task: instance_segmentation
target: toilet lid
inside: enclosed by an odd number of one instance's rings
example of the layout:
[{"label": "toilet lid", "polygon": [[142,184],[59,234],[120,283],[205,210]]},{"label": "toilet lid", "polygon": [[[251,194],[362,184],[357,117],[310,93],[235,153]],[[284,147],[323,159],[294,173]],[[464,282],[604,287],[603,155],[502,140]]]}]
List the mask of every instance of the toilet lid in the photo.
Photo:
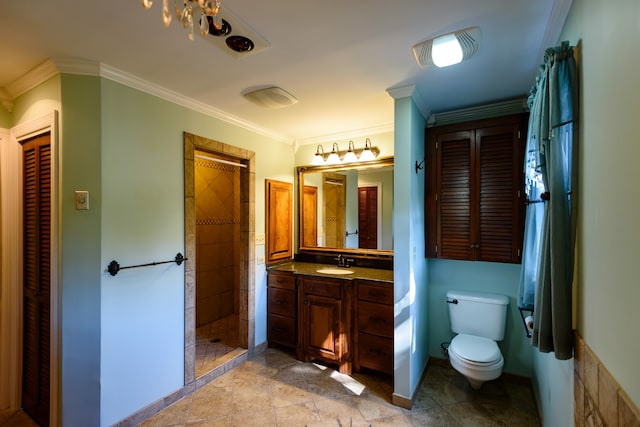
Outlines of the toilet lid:
[{"label": "toilet lid", "polygon": [[479,363],[491,363],[501,358],[501,352],[496,342],[488,338],[462,334],[458,334],[452,341],[449,347],[449,351],[452,351],[462,358],[471,361]]}]

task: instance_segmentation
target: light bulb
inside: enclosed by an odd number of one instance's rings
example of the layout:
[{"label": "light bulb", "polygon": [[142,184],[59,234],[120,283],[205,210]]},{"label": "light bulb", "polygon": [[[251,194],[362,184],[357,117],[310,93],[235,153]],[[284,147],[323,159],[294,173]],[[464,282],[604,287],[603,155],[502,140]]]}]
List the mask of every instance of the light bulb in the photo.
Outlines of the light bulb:
[{"label": "light bulb", "polygon": [[340,160],[338,152],[338,147],[337,143],[333,143],[333,146],[332,151],[329,155],[326,162],[328,164],[336,164],[340,162]]},{"label": "light bulb", "polygon": [[320,165],[324,164],[324,153],[323,148],[320,144],[319,146],[318,144],[316,153],[313,158],[311,162],[312,165]]},{"label": "light bulb", "polygon": [[171,13],[169,9],[169,0],[163,0],[163,5],[162,16],[164,25],[168,28],[171,22],[172,18],[172,17]]},{"label": "light bulb", "polygon": [[461,46],[455,34],[451,33],[435,38],[433,41],[431,54],[433,63],[438,67],[444,67],[459,63],[463,60],[463,54]]},{"label": "light bulb", "polygon": [[358,160],[358,159],[354,151],[354,145],[353,141],[349,141],[349,145],[348,150],[343,159],[344,164],[345,163],[354,162]]},{"label": "light bulb", "polygon": [[209,22],[207,16],[203,13],[200,18],[200,30],[202,35],[205,36],[209,33]]}]

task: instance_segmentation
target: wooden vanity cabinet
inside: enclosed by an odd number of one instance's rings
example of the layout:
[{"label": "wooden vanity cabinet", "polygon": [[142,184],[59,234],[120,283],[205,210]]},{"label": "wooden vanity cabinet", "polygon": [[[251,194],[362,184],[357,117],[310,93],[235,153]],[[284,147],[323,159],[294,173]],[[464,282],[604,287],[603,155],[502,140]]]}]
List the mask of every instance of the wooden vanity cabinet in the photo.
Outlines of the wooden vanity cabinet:
[{"label": "wooden vanity cabinet", "polygon": [[267,338],[269,346],[277,344],[294,349],[297,347],[297,306],[298,296],[295,276],[291,273],[281,272],[269,272],[267,278]]},{"label": "wooden vanity cabinet", "polygon": [[354,345],[355,351],[354,368],[357,372],[363,367],[391,374],[393,373],[394,333],[393,285],[389,283],[363,280],[357,280],[355,287],[356,294],[355,313],[355,330]]},{"label": "wooden vanity cabinet", "polygon": [[351,323],[351,281],[330,278],[309,276],[303,276],[299,277],[300,294],[299,303],[298,358],[307,362],[317,359],[332,364],[338,364],[340,373],[351,374],[352,358],[350,351]]}]

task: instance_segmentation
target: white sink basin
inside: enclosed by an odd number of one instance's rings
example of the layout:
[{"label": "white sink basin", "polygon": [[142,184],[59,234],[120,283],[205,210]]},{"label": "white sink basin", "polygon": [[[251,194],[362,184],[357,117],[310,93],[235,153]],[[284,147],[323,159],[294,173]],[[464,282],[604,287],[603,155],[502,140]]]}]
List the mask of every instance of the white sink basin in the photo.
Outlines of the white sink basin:
[{"label": "white sink basin", "polygon": [[346,275],[347,275],[355,273],[351,270],[340,268],[322,268],[324,269],[320,269],[316,270],[316,272],[324,274]]}]

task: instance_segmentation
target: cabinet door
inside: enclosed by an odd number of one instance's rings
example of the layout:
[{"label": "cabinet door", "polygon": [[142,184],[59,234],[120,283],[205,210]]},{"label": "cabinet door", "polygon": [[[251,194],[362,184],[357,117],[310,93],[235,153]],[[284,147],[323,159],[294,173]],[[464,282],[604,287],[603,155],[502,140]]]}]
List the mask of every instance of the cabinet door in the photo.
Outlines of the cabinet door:
[{"label": "cabinet door", "polygon": [[519,230],[521,218],[520,201],[520,176],[522,172],[522,162],[519,155],[518,142],[518,124],[489,127],[476,130],[476,142],[477,164],[475,180],[477,184],[478,201],[477,232],[474,238],[477,260],[497,262],[519,262],[521,243]]},{"label": "cabinet door", "polygon": [[521,254],[524,207],[522,193],[522,145],[525,116],[519,115],[433,128],[427,131],[427,150],[430,168],[426,178],[425,200],[427,236],[426,249],[427,256],[451,259],[519,263]]},{"label": "cabinet door", "polygon": [[267,264],[290,259],[292,256],[292,184],[284,182],[269,180],[265,180],[266,184],[266,208],[265,212],[266,220],[266,248]]},{"label": "cabinet door", "polygon": [[474,222],[476,207],[476,193],[473,185],[472,174],[475,168],[475,133],[470,130],[438,134],[436,149],[436,163],[437,179],[436,189],[437,199],[436,203],[437,209],[436,213],[437,225],[435,238],[439,257],[464,260],[473,259],[473,247],[475,229]]},{"label": "cabinet door", "polygon": [[303,349],[307,357],[317,357],[334,361],[339,361],[341,353],[340,342],[340,324],[341,300],[313,295],[304,295],[302,307],[302,314],[303,318],[302,327],[304,330],[302,335],[303,343]]}]

